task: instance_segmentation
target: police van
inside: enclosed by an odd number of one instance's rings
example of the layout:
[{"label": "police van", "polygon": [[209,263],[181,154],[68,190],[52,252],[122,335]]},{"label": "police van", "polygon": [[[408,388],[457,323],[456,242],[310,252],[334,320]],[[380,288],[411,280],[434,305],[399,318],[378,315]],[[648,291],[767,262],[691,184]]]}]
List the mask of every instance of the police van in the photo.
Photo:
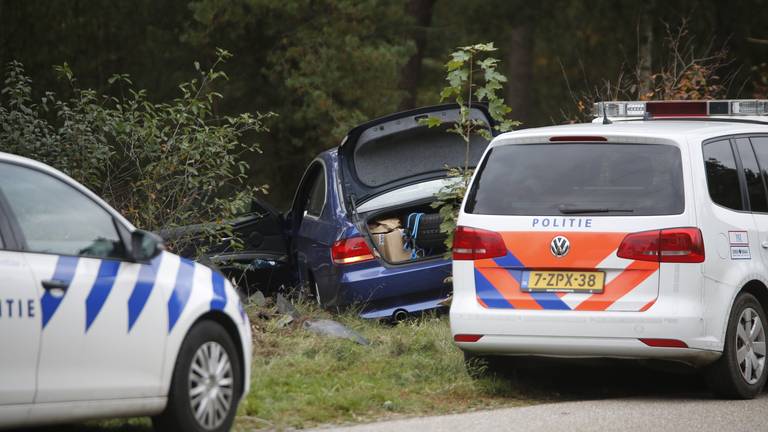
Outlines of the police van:
[{"label": "police van", "polygon": [[92,192],[48,165],[0,152],[0,428],[25,426],[124,416],[152,416],[156,429],[164,431],[224,431],[230,429],[238,403],[249,388],[251,349],[250,325],[232,285],[217,272],[164,251],[160,237],[137,229]]},{"label": "police van", "polygon": [[491,369],[507,356],[597,357],[671,360],[703,369],[714,393],[727,398],[753,398],[760,392],[766,381],[766,314],[768,299],[768,100],[730,100],[718,101],[608,102],[596,104],[594,123],[529,129],[501,135],[490,144],[475,174],[460,213],[453,251],[454,298],[449,312],[453,339],[469,358],[486,358]]}]

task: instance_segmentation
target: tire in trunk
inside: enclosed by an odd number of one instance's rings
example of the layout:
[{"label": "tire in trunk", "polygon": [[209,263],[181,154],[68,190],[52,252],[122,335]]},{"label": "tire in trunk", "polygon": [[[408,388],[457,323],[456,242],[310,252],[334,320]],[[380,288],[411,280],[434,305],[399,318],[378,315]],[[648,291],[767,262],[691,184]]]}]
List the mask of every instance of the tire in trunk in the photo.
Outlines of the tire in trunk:
[{"label": "tire in trunk", "polygon": [[433,213],[429,214],[425,213],[420,216],[418,227],[414,237],[416,245],[420,248],[425,249],[439,249],[443,247],[446,237],[447,236],[440,231],[440,226],[442,222],[442,217],[437,213]]}]

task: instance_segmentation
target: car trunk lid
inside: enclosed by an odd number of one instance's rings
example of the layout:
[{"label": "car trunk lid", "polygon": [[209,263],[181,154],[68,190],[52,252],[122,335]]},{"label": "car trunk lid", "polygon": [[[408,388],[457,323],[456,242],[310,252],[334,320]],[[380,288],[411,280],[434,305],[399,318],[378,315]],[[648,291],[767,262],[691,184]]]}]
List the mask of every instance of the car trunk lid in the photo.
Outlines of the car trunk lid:
[{"label": "car trunk lid", "polygon": [[[439,105],[397,113],[368,122],[352,129],[342,143],[338,153],[343,192],[350,210],[378,195],[413,184],[440,178],[446,176],[446,167],[463,166],[465,158],[465,147],[459,136],[446,130],[460,118],[460,111],[457,105]],[[469,150],[470,166],[474,167],[488,145],[488,141],[474,133]],[[475,103],[470,110],[470,118],[488,124],[490,129],[493,124],[486,107]],[[430,128],[420,122],[429,117],[436,117],[443,122],[441,126]]]}]

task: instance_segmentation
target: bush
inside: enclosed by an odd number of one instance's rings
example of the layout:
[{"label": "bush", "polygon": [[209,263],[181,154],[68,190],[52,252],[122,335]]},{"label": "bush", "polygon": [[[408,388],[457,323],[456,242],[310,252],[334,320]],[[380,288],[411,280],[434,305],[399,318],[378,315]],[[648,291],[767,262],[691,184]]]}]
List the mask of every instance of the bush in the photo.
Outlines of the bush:
[{"label": "bush", "polygon": [[[215,113],[215,104],[222,96],[214,90],[214,84],[227,78],[224,72],[216,69],[230,56],[225,50],[218,50],[216,60],[207,71],[195,64],[199,77],[178,85],[181,96],[168,102],[156,103],[150,101],[145,90],[136,90],[128,75],[115,75],[108,80],[109,92],[120,97],[80,88],[68,64],[53,68],[67,86],[70,96],[66,99],[48,90],[38,100],[33,98],[32,84],[21,63],[9,62],[0,98],[0,150],[38,160],[60,169],[98,194],[139,227],[156,231],[189,224],[204,224],[204,235],[212,236],[230,230],[226,222],[247,208],[258,191],[266,192],[266,186],[253,187],[247,184],[249,166],[241,157],[246,153],[259,151],[259,146],[251,140],[254,133],[266,131],[263,121],[273,114],[222,116]],[[174,246],[178,249],[185,240],[179,237]]]}]

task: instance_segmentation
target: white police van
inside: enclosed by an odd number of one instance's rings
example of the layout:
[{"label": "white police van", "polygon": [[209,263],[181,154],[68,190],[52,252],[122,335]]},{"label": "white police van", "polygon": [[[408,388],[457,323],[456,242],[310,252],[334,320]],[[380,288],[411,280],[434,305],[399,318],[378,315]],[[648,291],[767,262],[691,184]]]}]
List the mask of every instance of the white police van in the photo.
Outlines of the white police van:
[{"label": "white police van", "polygon": [[230,429],[239,400],[248,391],[251,353],[250,325],[233,287],[218,272],[163,251],[161,240],[153,234],[138,230],[94,194],[60,172],[34,161],[0,152],[0,428],[57,423],[118,416],[151,416],[158,431],[224,431]]},{"label": "white police van", "polygon": [[523,130],[498,136],[489,146],[475,174],[460,213],[453,252],[454,297],[449,316],[454,340],[468,356],[499,360],[494,356],[517,355],[568,357],[601,357],[674,360],[704,369],[714,391],[724,397],[753,398],[766,383],[766,312],[768,303],[768,101],[610,102],[597,104],[594,123]]}]

